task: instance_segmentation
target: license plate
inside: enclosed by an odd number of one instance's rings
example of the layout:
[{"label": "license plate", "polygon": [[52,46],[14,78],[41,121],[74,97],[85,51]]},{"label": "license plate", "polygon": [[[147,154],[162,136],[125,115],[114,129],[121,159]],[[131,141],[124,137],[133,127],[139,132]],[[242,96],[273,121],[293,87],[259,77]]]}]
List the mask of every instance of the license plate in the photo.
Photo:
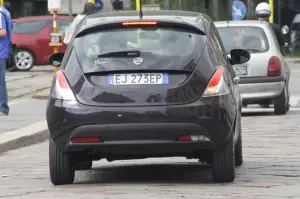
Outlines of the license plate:
[{"label": "license plate", "polygon": [[237,66],[235,67],[234,68],[236,75],[247,75],[248,70],[247,72],[247,66]]},{"label": "license plate", "polygon": [[132,73],[128,74],[110,74],[108,77],[108,84],[111,85],[123,85],[142,84],[168,84],[169,80],[168,79],[168,74],[164,73]]}]

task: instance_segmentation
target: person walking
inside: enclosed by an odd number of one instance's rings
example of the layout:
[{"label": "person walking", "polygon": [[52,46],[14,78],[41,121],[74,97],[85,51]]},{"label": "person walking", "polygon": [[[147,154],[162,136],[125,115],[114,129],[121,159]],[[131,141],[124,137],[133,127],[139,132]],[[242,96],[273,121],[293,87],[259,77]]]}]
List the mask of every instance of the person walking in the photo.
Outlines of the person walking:
[{"label": "person walking", "polygon": [[77,15],[75,19],[72,22],[66,29],[65,32],[65,36],[63,42],[68,45],[72,38],[74,32],[77,26],[85,17],[89,15],[97,13],[96,12],[96,8],[94,4],[89,2],[85,4],[84,9],[82,13]]},{"label": "person walking", "polygon": [[10,55],[11,44],[12,38],[12,32],[13,24],[10,13],[3,5],[0,5],[0,115],[9,115],[8,97],[6,84],[5,75],[6,70],[7,66],[7,62]]}]

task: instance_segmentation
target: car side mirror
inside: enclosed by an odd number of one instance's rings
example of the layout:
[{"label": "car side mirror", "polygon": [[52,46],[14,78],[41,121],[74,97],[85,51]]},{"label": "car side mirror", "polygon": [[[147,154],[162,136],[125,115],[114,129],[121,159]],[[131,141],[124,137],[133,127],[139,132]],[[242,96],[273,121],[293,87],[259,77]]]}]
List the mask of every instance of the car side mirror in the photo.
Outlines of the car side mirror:
[{"label": "car side mirror", "polygon": [[289,27],[286,25],[284,25],[281,29],[282,34],[284,35],[288,34],[289,30]]},{"label": "car side mirror", "polygon": [[62,61],[64,56],[64,53],[58,52],[60,53],[55,53],[50,56],[49,61],[50,59],[50,64],[53,66],[60,67]]},{"label": "car side mirror", "polygon": [[233,49],[230,51],[230,55],[227,56],[232,65],[238,64],[242,64],[247,62],[249,61],[251,56],[249,52],[247,50],[241,49]]}]

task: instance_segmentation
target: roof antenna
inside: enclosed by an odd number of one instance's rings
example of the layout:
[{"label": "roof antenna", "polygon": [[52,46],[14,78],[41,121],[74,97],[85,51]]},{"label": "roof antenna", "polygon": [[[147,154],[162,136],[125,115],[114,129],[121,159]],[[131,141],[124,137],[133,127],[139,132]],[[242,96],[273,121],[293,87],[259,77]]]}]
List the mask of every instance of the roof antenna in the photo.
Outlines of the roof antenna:
[{"label": "roof antenna", "polygon": [[142,0],[139,1],[140,5],[140,11],[139,16],[141,20],[143,17],[142,4]]}]

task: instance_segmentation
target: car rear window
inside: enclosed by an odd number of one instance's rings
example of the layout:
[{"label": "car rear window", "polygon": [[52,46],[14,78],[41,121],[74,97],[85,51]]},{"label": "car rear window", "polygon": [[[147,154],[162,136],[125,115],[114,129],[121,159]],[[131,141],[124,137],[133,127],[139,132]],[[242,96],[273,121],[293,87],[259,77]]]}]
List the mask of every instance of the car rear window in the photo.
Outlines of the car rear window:
[{"label": "car rear window", "polygon": [[30,22],[14,22],[13,33],[14,34],[25,34],[36,33],[42,30],[49,22],[50,21],[32,21]]},{"label": "car rear window", "polygon": [[[200,57],[206,41],[206,36],[183,29],[179,28],[175,28],[157,27],[153,28],[145,27],[142,28],[136,27],[126,28],[110,29],[92,33],[75,39],[74,44],[75,50],[79,61],[84,72],[110,71],[123,70],[135,70],[139,69],[150,70],[193,70]],[[141,52],[140,57],[144,60],[143,64],[138,66],[133,63],[133,58],[121,57],[104,57],[100,58],[97,56],[112,52],[125,51],[129,50],[136,50]]]},{"label": "car rear window", "polygon": [[227,52],[228,52],[232,49],[237,48],[247,49],[249,52],[254,53],[260,53],[267,52],[269,49],[269,43],[266,35],[263,29],[259,27],[246,27],[242,26],[244,27],[219,27],[217,28],[219,32],[223,44]]}]

